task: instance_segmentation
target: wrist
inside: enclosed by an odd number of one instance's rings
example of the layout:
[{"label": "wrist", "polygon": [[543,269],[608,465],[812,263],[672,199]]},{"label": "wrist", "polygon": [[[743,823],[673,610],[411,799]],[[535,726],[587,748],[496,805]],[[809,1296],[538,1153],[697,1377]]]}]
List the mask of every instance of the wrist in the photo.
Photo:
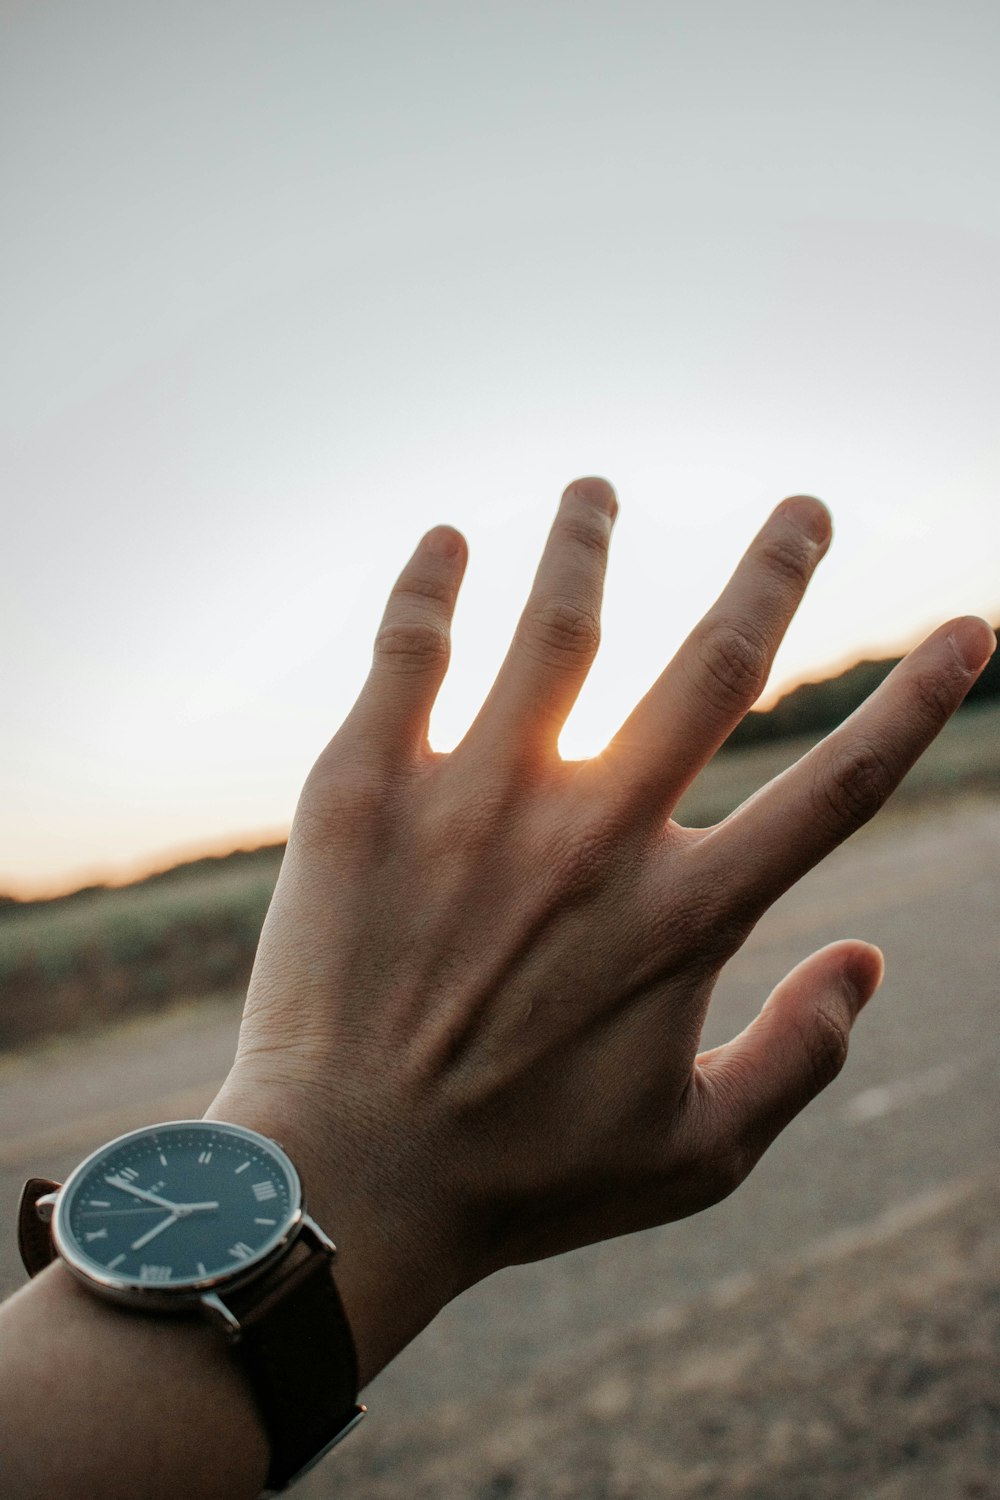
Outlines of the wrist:
[{"label": "wrist", "polygon": [[429,1211],[416,1183],[400,1191],[398,1161],[389,1181],[380,1179],[374,1145],[369,1153],[355,1129],[318,1116],[298,1089],[251,1080],[234,1069],[204,1116],[246,1126],[280,1143],[300,1174],[307,1211],[338,1246],[332,1273],[354,1338],[361,1390],[475,1277],[462,1277],[460,1257],[452,1252],[459,1239],[446,1234],[446,1217]]}]

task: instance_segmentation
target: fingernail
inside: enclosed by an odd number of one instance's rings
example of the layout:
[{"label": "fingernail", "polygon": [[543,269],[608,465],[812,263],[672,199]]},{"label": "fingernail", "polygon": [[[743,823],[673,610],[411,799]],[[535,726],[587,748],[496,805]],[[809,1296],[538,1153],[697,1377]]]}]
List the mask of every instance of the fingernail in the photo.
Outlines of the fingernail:
[{"label": "fingernail", "polygon": [[885,960],[881,950],[873,945],[854,953],[842,970],[841,979],[855,1007],[855,1015],[864,1007],[881,985],[885,972]]},{"label": "fingernail", "polygon": [[589,476],[574,481],[572,487],[573,492],[592,505],[603,510],[612,520],[616,519],[619,507],[616,492],[610,482],[600,476]]},{"label": "fingernail", "polygon": [[832,518],[826,506],[814,497],[802,495],[791,497],[782,502],[778,512],[788,519],[814,543],[821,544],[829,541],[832,534]]},{"label": "fingernail", "polygon": [[462,544],[462,539],[459,533],[450,527],[443,526],[435,528],[425,536],[424,543],[426,548],[430,553],[444,557],[455,556],[459,551]]},{"label": "fingernail", "polygon": [[971,673],[978,672],[992,656],[997,644],[997,639],[991,627],[983,619],[973,618],[964,621],[948,635],[948,639],[963,669]]}]

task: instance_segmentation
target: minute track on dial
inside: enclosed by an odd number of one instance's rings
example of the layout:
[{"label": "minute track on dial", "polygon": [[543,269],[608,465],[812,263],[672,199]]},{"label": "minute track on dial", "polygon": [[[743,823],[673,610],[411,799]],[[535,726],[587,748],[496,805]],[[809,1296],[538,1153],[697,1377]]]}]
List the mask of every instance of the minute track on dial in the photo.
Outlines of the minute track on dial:
[{"label": "minute track on dial", "polygon": [[[112,1286],[149,1286],[150,1270],[140,1260],[145,1244],[155,1241],[170,1249],[162,1259],[171,1263],[167,1280],[157,1266],[157,1283],[196,1288],[229,1275],[242,1275],[280,1249],[301,1212],[301,1188],[289,1176],[285,1154],[261,1137],[218,1122],[175,1122],[135,1132],[110,1143],[81,1166],[66,1185],[65,1200],[56,1214],[56,1231],[62,1234],[71,1263],[77,1256],[95,1271],[113,1274]],[[164,1216],[159,1224],[150,1221],[157,1213]],[[137,1234],[145,1219],[147,1230]]]}]

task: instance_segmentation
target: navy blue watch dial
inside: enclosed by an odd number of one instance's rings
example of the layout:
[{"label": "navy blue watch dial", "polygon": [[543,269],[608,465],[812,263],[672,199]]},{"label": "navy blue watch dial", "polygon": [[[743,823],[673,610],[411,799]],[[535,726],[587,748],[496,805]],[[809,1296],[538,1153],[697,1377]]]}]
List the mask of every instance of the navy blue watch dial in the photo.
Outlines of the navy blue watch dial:
[{"label": "navy blue watch dial", "polygon": [[293,1165],[276,1145],[257,1133],[217,1121],[170,1122],[132,1132],[102,1147],[78,1167],[64,1187],[55,1215],[55,1237],[64,1255],[91,1276],[117,1287],[196,1287],[247,1270],[282,1244],[301,1211],[301,1190]]}]

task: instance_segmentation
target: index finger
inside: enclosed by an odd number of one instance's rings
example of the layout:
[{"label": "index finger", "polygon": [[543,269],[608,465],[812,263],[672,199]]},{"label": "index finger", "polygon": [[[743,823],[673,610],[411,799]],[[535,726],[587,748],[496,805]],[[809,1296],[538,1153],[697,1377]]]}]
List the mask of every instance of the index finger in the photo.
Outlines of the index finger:
[{"label": "index finger", "polygon": [[698,847],[696,858],[708,864],[708,880],[718,882],[720,897],[737,918],[755,922],[778,897],[878,811],[959,706],[997,646],[991,626],[977,617],[964,617],[940,627],[897,665],[882,684],[841,726],[707,834]]}]

